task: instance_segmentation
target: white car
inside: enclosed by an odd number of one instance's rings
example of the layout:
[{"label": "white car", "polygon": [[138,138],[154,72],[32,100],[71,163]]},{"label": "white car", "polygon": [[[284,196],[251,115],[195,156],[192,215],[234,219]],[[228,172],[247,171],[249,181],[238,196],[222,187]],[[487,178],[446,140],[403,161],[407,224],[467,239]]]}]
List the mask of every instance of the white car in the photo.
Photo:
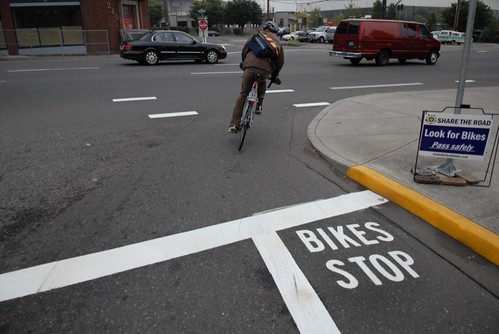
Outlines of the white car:
[{"label": "white car", "polygon": [[308,36],[308,41],[313,43],[314,42],[324,43],[326,41],[326,37],[327,29],[330,27],[328,26],[320,26],[314,31],[309,33]]},{"label": "white car", "polygon": [[282,40],[288,41],[291,40],[296,40],[298,39],[297,34],[301,31],[297,31],[293,32],[289,33],[291,34],[287,34],[282,36]]}]

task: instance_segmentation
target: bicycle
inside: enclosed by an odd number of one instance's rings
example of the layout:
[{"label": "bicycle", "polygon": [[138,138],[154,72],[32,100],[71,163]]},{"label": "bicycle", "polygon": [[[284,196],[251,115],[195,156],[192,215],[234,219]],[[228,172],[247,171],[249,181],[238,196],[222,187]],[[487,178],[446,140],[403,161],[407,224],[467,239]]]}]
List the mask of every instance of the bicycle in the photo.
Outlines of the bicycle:
[{"label": "bicycle", "polygon": [[239,145],[238,150],[241,151],[246,135],[247,130],[252,126],[253,121],[258,103],[258,82],[261,76],[258,72],[254,76],[254,81],[251,89],[247,97],[243,108],[243,112],[239,126]]},{"label": "bicycle", "polygon": [[[258,104],[258,86],[261,76],[258,72],[254,76],[254,81],[251,89],[247,97],[243,108],[243,112],[239,126],[239,145],[238,150],[241,151],[246,135],[247,130],[252,126],[254,118]],[[271,79],[267,89],[274,83],[279,85],[281,82],[279,78]]]}]

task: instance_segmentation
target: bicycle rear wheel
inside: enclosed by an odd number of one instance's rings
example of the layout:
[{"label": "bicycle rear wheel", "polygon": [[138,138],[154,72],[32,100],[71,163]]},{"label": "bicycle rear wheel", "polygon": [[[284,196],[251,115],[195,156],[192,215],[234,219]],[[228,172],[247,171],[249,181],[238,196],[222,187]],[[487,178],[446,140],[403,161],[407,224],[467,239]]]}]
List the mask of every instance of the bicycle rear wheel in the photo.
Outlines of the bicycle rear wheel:
[{"label": "bicycle rear wheel", "polygon": [[248,127],[244,124],[243,124],[240,130],[239,139],[239,145],[238,150],[241,151],[246,135],[246,134]]}]

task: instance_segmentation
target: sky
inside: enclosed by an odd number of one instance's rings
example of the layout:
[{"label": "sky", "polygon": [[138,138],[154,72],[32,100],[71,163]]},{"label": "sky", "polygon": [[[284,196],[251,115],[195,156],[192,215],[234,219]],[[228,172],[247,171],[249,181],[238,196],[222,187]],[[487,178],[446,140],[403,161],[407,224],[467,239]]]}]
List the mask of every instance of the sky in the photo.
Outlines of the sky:
[{"label": "sky", "polygon": [[[321,8],[323,10],[333,10],[344,9],[351,3],[355,6],[361,8],[366,8],[371,7],[375,0],[308,0],[255,0],[264,10],[264,12],[267,12],[267,1],[270,3],[270,8],[277,12],[287,11],[292,12],[305,10],[310,11],[317,7]],[[403,0],[400,2],[407,6],[445,7],[450,7],[452,3],[456,3],[458,0]],[[481,0],[493,10],[499,10],[499,0]],[[399,0],[387,0],[387,4],[395,3]]]}]

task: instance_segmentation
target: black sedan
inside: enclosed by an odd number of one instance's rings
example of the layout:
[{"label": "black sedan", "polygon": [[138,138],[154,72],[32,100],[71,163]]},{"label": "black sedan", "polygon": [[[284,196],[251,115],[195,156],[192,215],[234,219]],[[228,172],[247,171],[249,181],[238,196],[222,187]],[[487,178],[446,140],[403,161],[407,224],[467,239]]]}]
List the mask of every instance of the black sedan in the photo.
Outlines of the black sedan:
[{"label": "black sedan", "polygon": [[191,36],[181,31],[150,31],[137,40],[125,41],[120,44],[120,57],[137,61],[142,64],[153,65],[157,64],[161,60],[194,60],[198,62],[205,61],[211,64],[217,63],[219,59],[223,59],[227,57],[227,53],[225,47],[217,44],[201,43]]}]

